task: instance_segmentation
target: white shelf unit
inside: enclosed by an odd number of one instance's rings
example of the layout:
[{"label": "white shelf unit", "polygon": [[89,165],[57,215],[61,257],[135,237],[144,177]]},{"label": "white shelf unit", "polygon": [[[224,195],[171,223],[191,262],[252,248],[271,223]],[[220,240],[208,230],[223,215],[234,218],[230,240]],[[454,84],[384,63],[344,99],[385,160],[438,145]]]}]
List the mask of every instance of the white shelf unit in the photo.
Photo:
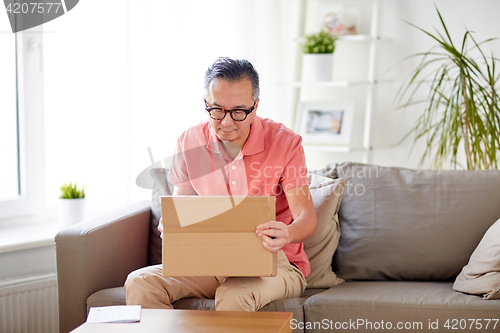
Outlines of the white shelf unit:
[{"label": "white shelf unit", "polygon": [[300,45],[306,32],[308,5],[314,2],[321,2],[331,4],[345,4],[349,2],[345,0],[291,0],[298,3],[298,15],[296,33],[293,40],[296,45],[296,49],[293,78],[291,82],[286,83],[287,86],[293,87],[292,100],[292,122],[296,131],[298,128],[298,112],[299,106],[303,101],[301,96],[303,88],[349,89],[349,87],[363,87],[364,91],[363,124],[355,122],[354,126],[362,126],[362,139],[347,145],[331,144],[310,144],[304,143],[305,147],[333,152],[348,152],[359,151],[363,152],[363,161],[370,164],[372,156],[372,116],[374,108],[376,88],[379,83],[387,82],[390,80],[377,81],[376,75],[377,71],[377,50],[379,42],[390,40],[380,36],[378,26],[380,0],[369,0],[357,1],[363,6],[368,6],[370,14],[370,25],[368,34],[344,35],[338,36],[339,42],[348,43],[355,43],[360,42],[369,43],[366,68],[367,68],[366,79],[361,80],[355,79],[351,80],[347,79],[319,82],[305,82],[301,80],[302,72],[302,63],[303,53]]}]

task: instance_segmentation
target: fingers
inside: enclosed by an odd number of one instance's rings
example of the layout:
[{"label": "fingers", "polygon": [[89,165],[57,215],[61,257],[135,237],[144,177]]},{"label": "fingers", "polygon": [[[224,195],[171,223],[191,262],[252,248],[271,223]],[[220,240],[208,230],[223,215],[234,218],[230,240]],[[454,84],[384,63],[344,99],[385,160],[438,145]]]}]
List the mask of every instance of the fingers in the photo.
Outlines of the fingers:
[{"label": "fingers", "polygon": [[264,247],[272,252],[276,252],[288,243],[288,236],[289,236],[287,227],[285,223],[274,221],[269,222],[258,225],[255,231],[259,239],[261,239]]},{"label": "fingers", "polygon": [[270,222],[263,223],[257,226],[256,230],[274,229],[281,229],[286,228],[286,224],[282,223],[284,222],[272,221],[268,221]]},{"label": "fingers", "polygon": [[283,238],[287,239],[288,237],[288,232],[287,225],[282,222],[273,221],[269,221],[271,222],[264,223],[257,226],[255,231],[257,235],[261,235],[259,234],[265,235],[272,238]]},{"label": "fingers", "polygon": [[263,235],[259,236],[259,237],[262,241],[263,246],[268,250],[272,252],[276,252],[280,250],[286,243],[286,241],[282,238],[275,238],[273,239],[267,236]]},{"label": "fingers", "polygon": [[160,218],[159,223],[157,227],[157,228],[160,232],[160,238],[163,239],[163,231],[164,231],[163,227],[162,218]]},{"label": "fingers", "polygon": [[283,230],[279,229],[263,229],[265,230],[260,230],[256,231],[258,235],[260,234],[265,235],[272,238],[280,237],[284,237],[285,236],[285,232]]}]

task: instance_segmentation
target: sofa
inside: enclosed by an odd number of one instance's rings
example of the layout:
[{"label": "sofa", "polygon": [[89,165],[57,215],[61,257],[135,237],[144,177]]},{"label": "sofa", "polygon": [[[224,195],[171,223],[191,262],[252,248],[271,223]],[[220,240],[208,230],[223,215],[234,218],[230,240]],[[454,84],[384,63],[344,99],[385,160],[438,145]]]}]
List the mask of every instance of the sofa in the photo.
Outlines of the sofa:
[{"label": "sofa", "polygon": [[[310,188],[318,218],[318,233],[304,244],[312,269],[305,292],[301,297],[272,302],[259,311],[293,311],[292,328],[294,332],[364,332],[394,330],[413,332],[447,332],[454,329],[488,332],[500,331],[500,240],[489,228],[500,227],[500,189],[500,171],[442,171],[418,170],[348,162],[340,164],[333,163],[322,169],[309,172]],[[154,197],[153,202],[141,202],[103,217],[79,223],[60,231],[56,237],[60,332],[68,332],[84,322],[90,307],[125,304],[124,280],[131,271],[158,262],[159,245],[156,228],[158,213]],[[173,303],[176,309],[214,309],[214,300],[189,298]],[[168,184],[164,184],[154,195],[168,192]],[[156,181],[161,183],[164,173],[158,173]],[[488,232],[490,245],[485,241]]]}]

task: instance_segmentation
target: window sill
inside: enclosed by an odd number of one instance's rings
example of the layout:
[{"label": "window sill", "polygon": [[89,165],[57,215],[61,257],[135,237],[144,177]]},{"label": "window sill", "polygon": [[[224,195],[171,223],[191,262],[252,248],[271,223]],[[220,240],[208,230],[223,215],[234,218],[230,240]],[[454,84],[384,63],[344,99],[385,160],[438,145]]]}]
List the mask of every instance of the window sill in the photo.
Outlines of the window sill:
[{"label": "window sill", "polygon": [[54,238],[61,228],[61,227],[58,223],[56,217],[51,219],[45,220],[35,224],[23,224],[22,226],[5,228],[0,229],[0,253],[4,253],[46,246],[54,245]]},{"label": "window sill", "polygon": [[[4,253],[54,245],[56,235],[63,227],[58,221],[57,208],[56,204],[48,207],[38,215],[13,218],[6,220],[0,220],[4,224],[0,229],[0,253]],[[85,216],[85,220],[89,220],[110,212],[116,210],[126,207],[126,203],[121,202],[109,203],[93,202],[89,201],[87,207]]]}]

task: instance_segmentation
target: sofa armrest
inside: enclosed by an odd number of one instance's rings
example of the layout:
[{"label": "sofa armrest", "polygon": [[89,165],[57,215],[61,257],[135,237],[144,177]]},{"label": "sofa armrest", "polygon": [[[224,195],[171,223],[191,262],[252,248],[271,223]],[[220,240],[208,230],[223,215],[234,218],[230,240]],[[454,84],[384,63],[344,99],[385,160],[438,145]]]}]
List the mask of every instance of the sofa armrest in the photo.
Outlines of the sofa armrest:
[{"label": "sofa armrest", "polygon": [[140,202],[108,215],[76,224],[60,231],[55,237],[57,264],[59,308],[59,332],[68,332],[84,322],[87,314],[86,301],[91,294],[102,289],[123,286],[128,274],[136,269],[147,266],[151,208],[150,202]]}]

